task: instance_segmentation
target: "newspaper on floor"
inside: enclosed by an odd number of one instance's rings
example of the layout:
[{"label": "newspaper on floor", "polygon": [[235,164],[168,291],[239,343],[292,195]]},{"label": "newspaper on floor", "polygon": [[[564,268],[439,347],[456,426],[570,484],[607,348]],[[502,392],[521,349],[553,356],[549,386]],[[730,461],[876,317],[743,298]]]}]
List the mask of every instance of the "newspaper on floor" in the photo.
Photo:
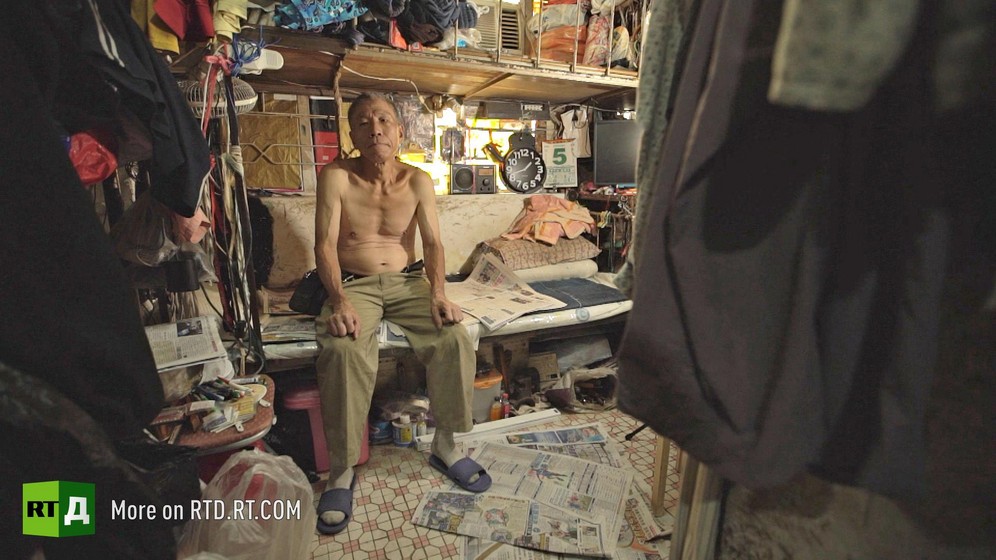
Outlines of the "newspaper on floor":
[{"label": "newspaper on floor", "polygon": [[[470,523],[464,524],[464,518],[454,519],[446,525],[448,531],[549,552],[612,557],[616,544],[614,536],[619,532],[632,479],[630,471],[573,457],[489,442],[482,442],[471,456],[487,470],[493,481],[487,495],[492,501],[479,508],[475,501]],[[503,507],[517,505],[519,515],[534,515],[533,522],[528,527],[520,523],[502,526],[513,534],[482,530],[477,523],[485,510],[497,504]],[[457,498],[441,502],[432,500],[436,493],[430,493],[424,497],[412,523],[440,529],[440,521],[429,514]],[[564,550],[563,531],[577,536],[574,550]],[[445,492],[459,496],[474,496],[457,492]],[[547,523],[547,519],[556,520],[557,524]],[[514,500],[509,502],[494,501],[499,499]],[[538,531],[548,536],[536,537]],[[515,533],[527,529],[532,532]]]},{"label": "newspaper on floor", "polygon": [[[534,499],[543,504],[561,508],[590,521],[618,523],[623,514],[625,502],[632,480],[631,471],[600,464],[568,456],[517,447],[485,442],[471,456],[487,470],[493,481],[489,491],[493,493]],[[612,529],[612,535],[617,527],[607,527]]]},{"label": "newspaper on floor", "polygon": [[195,317],[181,320],[174,323],[159,324],[145,327],[145,332],[151,348],[156,366],[159,371],[185,366],[204,363],[228,356],[220,337],[216,320],[211,317]]},{"label": "newspaper on floor", "polygon": [[[614,556],[617,560],[664,560],[668,556],[669,542],[645,542],[658,533],[659,529],[646,503],[634,492],[627,500],[624,521],[619,531]],[[575,560],[583,557],[570,554],[559,554],[523,548],[482,538],[464,537],[460,557],[464,560]]]},{"label": "newspaper on floor", "polygon": [[414,512],[413,523],[433,529],[470,536],[479,537],[530,549],[584,556],[612,557],[614,542],[605,542],[602,524],[588,522],[566,511],[523,498],[489,493],[471,494],[465,492],[429,491]]},{"label": "newspaper on floor", "polygon": [[602,427],[597,422],[583,425],[539,431],[520,432],[496,435],[482,438],[475,447],[484,442],[493,442],[523,448],[569,456],[613,467],[623,468],[627,466],[624,462],[615,445],[606,435]]},{"label": "newspaper on floor", "polygon": [[[488,441],[576,457],[605,465],[627,468],[629,463],[617,451],[616,446],[601,423],[593,423],[561,428],[504,434],[482,438],[477,441],[468,442],[468,447],[477,448],[483,441]],[[637,490],[635,481],[626,502],[626,507],[622,525],[619,529],[615,557],[622,560],[661,560],[667,557],[669,542],[644,542],[661,532],[647,505],[647,499]],[[570,560],[578,557],[526,549],[473,537],[462,537],[460,557],[466,560]]]},{"label": "newspaper on floor", "polygon": [[558,309],[567,306],[564,302],[534,291],[501,261],[492,255],[486,254],[480,259],[467,279],[462,282],[447,284],[446,289],[447,298],[459,305],[463,311],[477,318],[487,329],[492,331],[529,312]]}]

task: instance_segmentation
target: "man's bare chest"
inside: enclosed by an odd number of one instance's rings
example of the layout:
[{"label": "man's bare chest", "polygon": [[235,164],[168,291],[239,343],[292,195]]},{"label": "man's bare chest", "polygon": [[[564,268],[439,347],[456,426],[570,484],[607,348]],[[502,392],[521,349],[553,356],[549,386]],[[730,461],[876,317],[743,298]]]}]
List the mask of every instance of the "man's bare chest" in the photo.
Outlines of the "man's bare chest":
[{"label": "man's bare chest", "polygon": [[361,236],[368,235],[401,236],[405,234],[413,221],[418,203],[413,196],[377,196],[364,199],[346,201],[343,206],[343,224],[351,233]]}]

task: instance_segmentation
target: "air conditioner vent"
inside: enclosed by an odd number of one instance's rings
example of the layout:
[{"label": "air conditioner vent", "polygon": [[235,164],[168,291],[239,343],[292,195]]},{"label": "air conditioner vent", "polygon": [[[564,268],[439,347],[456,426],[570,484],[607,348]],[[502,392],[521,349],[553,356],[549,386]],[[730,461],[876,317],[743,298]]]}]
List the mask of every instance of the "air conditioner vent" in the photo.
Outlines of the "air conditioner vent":
[{"label": "air conditioner vent", "polygon": [[522,54],[522,28],[521,21],[517,6],[510,4],[502,8],[500,20],[496,21],[499,1],[478,0],[477,4],[482,7],[489,7],[488,12],[479,16],[476,28],[481,33],[481,41],[478,46],[480,49],[495,51],[498,47],[499,40],[498,35],[500,28],[502,53]]},{"label": "air conditioner vent", "polygon": [[513,51],[521,53],[521,30],[518,10],[513,8],[502,10],[501,19],[501,49],[509,51]]}]

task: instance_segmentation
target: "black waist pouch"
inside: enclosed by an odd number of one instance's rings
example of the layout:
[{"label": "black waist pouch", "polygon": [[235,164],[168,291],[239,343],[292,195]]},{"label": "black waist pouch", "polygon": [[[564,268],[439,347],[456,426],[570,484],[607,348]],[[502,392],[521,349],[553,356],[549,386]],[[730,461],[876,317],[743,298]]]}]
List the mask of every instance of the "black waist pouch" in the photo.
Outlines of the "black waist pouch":
[{"label": "black waist pouch", "polygon": [[289,302],[290,309],[296,312],[316,316],[320,315],[322,307],[327,297],[327,292],[323,285],[316,269],[312,269],[306,273],[295,289]]}]

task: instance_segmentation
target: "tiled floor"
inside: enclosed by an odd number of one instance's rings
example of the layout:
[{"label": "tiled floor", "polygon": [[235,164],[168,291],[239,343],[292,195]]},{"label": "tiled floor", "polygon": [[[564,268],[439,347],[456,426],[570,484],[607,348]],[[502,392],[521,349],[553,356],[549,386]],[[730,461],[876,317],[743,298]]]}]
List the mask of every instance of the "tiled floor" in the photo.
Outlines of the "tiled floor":
[{"label": "tiled floor", "polygon": [[[389,446],[372,446],[368,463],[357,468],[358,479],[352,521],[345,532],[333,536],[315,535],[312,559],[316,560],[411,559],[441,559],[458,557],[458,535],[441,532],[414,525],[409,521],[426,490],[447,486],[441,475],[426,463],[427,454],[412,449]],[[527,427],[526,430],[600,422],[614,441],[618,443],[618,451],[632,466],[637,487],[648,496],[651,481],[656,439],[651,430],[644,430],[627,442],[623,437],[641,425],[638,421],[618,411],[610,411],[593,414],[565,414],[550,423]],[[668,480],[669,491],[668,514],[656,520],[663,528],[669,528],[677,494],[677,478],[673,474]],[[326,482],[322,480],[314,485],[317,500]]]}]

